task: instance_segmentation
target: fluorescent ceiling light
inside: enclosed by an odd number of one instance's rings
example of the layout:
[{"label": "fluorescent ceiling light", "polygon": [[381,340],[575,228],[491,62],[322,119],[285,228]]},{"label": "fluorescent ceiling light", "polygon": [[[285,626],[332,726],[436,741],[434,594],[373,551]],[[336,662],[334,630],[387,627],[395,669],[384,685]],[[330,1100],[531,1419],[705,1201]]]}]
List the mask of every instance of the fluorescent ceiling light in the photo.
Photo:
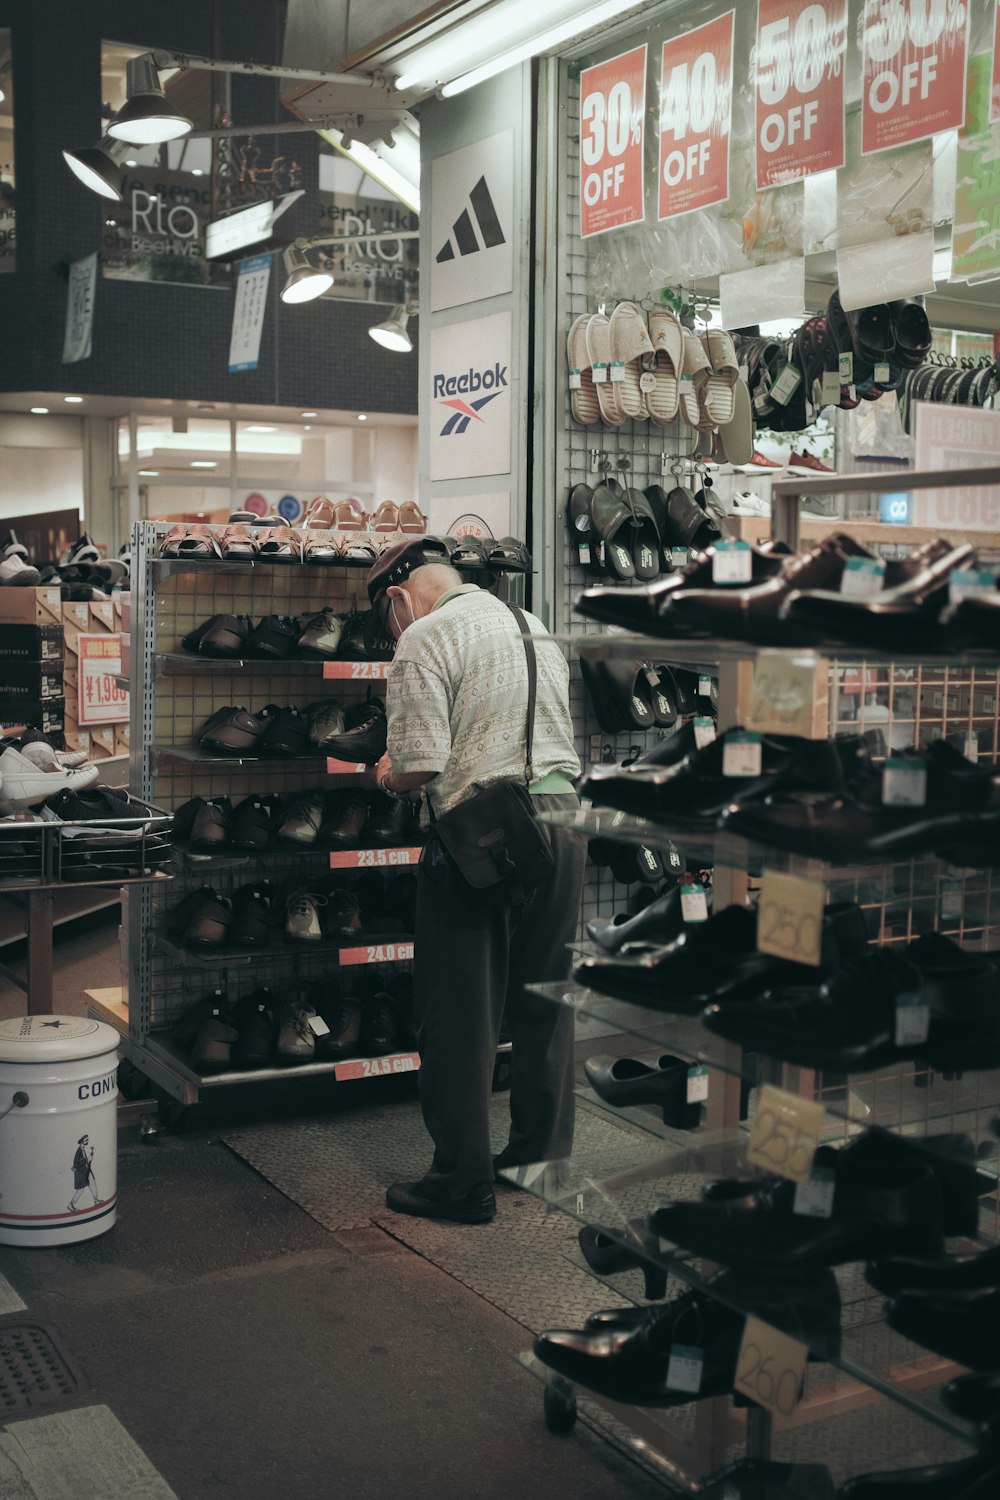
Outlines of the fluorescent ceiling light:
[{"label": "fluorescent ceiling light", "polygon": [[74,395],[68,395],[63,398],[66,404],[78,404],[82,403],[84,399],[82,396]]},{"label": "fluorescent ceiling light", "polygon": [[368,333],[371,338],[383,347],[394,352],[411,352],[413,347],[411,339],[407,331],[408,315],[404,305],[399,305],[394,310],[390,318],[379,324],[369,328]]},{"label": "fluorescent ceiling light", "polygon": [[393,146],[380,141],[371,147],[349,137],[350,145],[344,145],[344,133],[336,128],[326,128],[319,132],[336,150],[353,162],[414,213],[420,213],[419,166],[419,142],[406,127],[401,125],[392,128]]},{"label": "fluorescent ceiling light", "polygon": [[126,67],[127,102],[108,125],[108,133],[116,139],[138,146],[164,143],[190,133],[193,122],[170,105],[160,86],[157,70],[152,55],[148,53],[128,60]]},{"label": "fluorescent ceiling light", "polygon": [[29,409],[32,414],[49,414],[49,408],[41,406],[35,406]]},{"label": "fluorescent ceiling light", "polygon": [[287,279],[280,295],[283,303],[296,304],[315,300],[334,285],[334,275],[313,266],[302,248],[294,244],[284,249],[283,256]]},{"label": "fluorescent ceiling light", "polygon": [[253,424],[246,427],[245,431],[249,433],[273,433],[278,430],[276,426],[270,425]]},{"label": "fluorescent ceiling light", "polygon": [[314,418],[318,416],[318,412],[314,411],[304,411],[300,414],[302,418]]},{"label": "fluorescent ceiling light", "polygon": [[138,473],[140,477],[160,477],[160,471],[144,469],[140,469]]},{"label": "fluorescent ceiling light", "polygon": [[[635,7],[636,0],[605,0],[582,13],[575,13],[544,31],[521,41],[506,50],[487,58],[478,66],[443,84],[440,90],[443,97],[452,97],[522,62],[542,53],[551,51],[570,41],[575,37]],[[533,7],[537,16],[537,4]]]},{"label": "fluorescent ceiling light", "polygon": [[216,461],[200,460],[194,460],[190,462],[190,467],[206,469],[212,469],[218,466]]},{"label": "fluorescent ceiling light", "polygon": [[128,146],[106,135],[94,146],[62,151],[63,158],[74,175],[89,189],[112,201],[121,202],[123,195],[118,185],[119,169],[128,152]]}]

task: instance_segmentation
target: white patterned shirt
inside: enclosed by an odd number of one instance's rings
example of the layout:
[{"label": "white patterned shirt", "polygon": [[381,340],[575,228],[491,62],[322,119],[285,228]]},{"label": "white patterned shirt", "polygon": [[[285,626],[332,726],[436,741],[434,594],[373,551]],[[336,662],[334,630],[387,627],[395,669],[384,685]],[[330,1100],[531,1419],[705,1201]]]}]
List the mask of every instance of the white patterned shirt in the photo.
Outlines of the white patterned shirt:
[{"label": "white patterned shirt", "polygon": [[[430,789],[435,813],[441,815],[480,787],[504,779],[524,779],[527,700],[527,666],[518,623],[506,605],[487,592],[477,589],[445,596],[431,613],[409,626],[400,639],[387,681],[388,750],[395,773],[437,773]],[[532,786],[555,774],[572,780],[581,774],[568,702],[569,669],[561,648],[550,639],[540,619],[524,611],[533,636],[543,638],[536,644],[537,682]]]}]

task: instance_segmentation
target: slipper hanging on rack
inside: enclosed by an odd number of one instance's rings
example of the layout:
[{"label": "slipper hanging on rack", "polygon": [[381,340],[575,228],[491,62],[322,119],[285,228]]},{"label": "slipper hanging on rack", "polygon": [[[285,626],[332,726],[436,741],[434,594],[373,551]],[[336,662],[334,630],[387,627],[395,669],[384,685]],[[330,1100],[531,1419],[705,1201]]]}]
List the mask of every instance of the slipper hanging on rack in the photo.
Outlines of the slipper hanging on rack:
[{"label": "slipper hanging on rack", "polygon": [[576,422],[584,426],[597,425],[601,420],[601,410],[591,368],[591,360],[587,345],[587,328],[591,315],[585,314],[575,320],[569,331],[567,343],[571,415]]},{"label": "slipper hanging on rack", "polygon": [[586,331],[587,346],[602,419],[606,425],[621,427],[627,418],[619,396],[618,382],[611,383],[611,349],[610,320],[603,314],[598,313],[590,317]]},{"label": "slipper hanging on rack", "polygon": [[731,421],[719,427],[718,448],[724,461],[735,466],[751,463],[753,455],[753,417],[748,387],[744,379],[739,379],[734,389],[734,412]]},{"label": "slipper hanging on rack", "polygon": [[636,576],[643,581],[650,581],[658,576],[661,570],[661,546],[659,529],[650,502],[640,490],[626,488],[623,493],[634,517],[634,524],[631,541],[631,550]]},{"label": "slipper hanging on rack", "polygon": [[620,372],[624,378],[615,382],[618,386],[618,399],[626,417],[639,421],[646,421],[649,416],[646,397],[641,388],[642,357],[655,353],[645,320],[637,307],[632,302],[622,302],[614,310],[610,319],[611,374]]},{"label": "slipper hanging on rack", "polygon": [[654,362],[652,372],[655,382],[654,390],[646,393],[646,403],[650,418],[654,424],[663,427],[671,425],[677,419],[680,396],[680,379],[683,363],[683,330],[675,313],[669,309],[655,309],[649,316],[649,331],[654,350]]},{"label": "slipper hanging on rack", "polygon": [[702,405],[707,412],[713,426],[727,425],[733,419],[735,402],[734,393],[739,377],[739,367],[732,338],[725,330],[710,328],[702,340],[702,347],[707,350],[711,369],[705,379],[701,392]]},{"label": "slipper hanging on rack", "polygon": [[698,429],[703,421],[700,393],[711,367],[700,340],[691,330],[682,327],[683,343],[683,362],[680,386],[679,415],[691,428]]},{"label": "slipper hanging on rack", "polygon": [[[631,529],[634,519],[632,510],[619,492],[605,482],[594,489],[591,501],[591,524],[593,530],[603,543],[604,563],[605,571],[613,577],[624,580],[635,578],[636,572],[631,547]],[[628,528],[623,536],[623,528]]]}]

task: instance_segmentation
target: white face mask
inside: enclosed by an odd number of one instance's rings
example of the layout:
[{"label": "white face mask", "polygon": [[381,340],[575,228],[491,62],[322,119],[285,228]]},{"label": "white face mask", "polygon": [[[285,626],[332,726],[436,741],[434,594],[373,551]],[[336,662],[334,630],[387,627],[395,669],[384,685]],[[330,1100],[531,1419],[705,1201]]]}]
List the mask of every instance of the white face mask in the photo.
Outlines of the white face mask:
[{"label": "white face mask", "polygon": [[[397,641],[409,626],[417,621],[409,595],[404,591],[400,596],[391,596],[389,600],[389,626]],[[405,600],[405,609],[400,607]]]}]

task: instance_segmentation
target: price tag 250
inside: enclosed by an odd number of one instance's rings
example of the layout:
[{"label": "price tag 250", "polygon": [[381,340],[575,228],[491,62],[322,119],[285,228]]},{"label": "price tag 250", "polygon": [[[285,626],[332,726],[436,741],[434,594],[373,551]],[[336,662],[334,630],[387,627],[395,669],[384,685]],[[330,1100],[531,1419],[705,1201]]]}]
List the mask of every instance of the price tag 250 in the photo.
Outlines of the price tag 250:
[{"label": "price tag 250", "polygon": [[823,1107],[817,1102],[791,1094],[772,1085],[764,1085],[760,1091],[747,1154],[747,1161],[771,1173],[799,1183],[809,1182],[823,1118]]},{"label": "price tag 250", "polygon": [[800,964],[819,966],[822,954],[822,927],[825,902],[825,889],[823,885],[795,876],[767,870],[762,878],[758,908],[757,947],[759,951]]},{"label": "price tag 250", "polygon": [[737,1359],[734,1389],[775,1415],[790,1417],[799,1402],[808,1354],[808,1347],[753,1316],[748,1316]]}]

